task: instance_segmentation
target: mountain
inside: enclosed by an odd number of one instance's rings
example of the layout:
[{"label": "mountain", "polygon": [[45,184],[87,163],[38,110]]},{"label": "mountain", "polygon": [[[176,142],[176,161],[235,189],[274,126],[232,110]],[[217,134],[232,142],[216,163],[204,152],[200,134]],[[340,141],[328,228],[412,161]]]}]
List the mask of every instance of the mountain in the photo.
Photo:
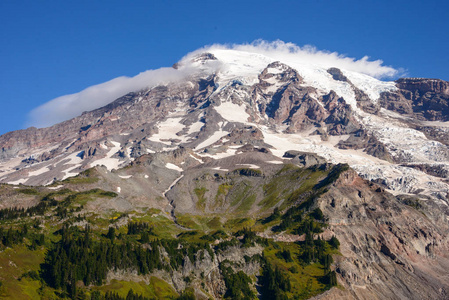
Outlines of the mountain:
[{"label": "mountain", "polygon": [[[340,242],[340,252],[330,252],[334,258],[333,268],[341,288],[333,288],[316,297],[320,299],[448,299],[449,194],[449,83],[438,79],[404,78],[390,82],[330,65],[313,64],[287,57],[283,59],[248,51],[212,48],[187,56],[172,67],[186,75],[180,80],[165,82],[126,94],[107,105],[47,128],[30,128],[0,135],[0,182],[4,183],[0,197],[0,208],[34,207],[49,195],[62,203],[90,195],[80,206],[68,206],[79,210],[72,217],[94,213],[109,217],[118,212],[144,215],[149,209],[156,211],[151,215],[178,235],[226,229],[227,233],[250,227],[261,237],[291,246],[288,242],[303,242],[300,219],[315,218],[321,240],[336,236]],[[184,258],[182,269],[161,275],[178,293],[189,287],[186,276],[195,281],[205,270],[220,269],[220,276],[206,280],[207,287],[195,287],[196,296],[204,294],[219,298],[225,294],[226,273],[221,264],[226,260],[238,262],[240,267],[233,266],[235,272],[241,270],[254,277],[259,269],[242,256],[249,256],[247,248],[234,246],[237,254],[215,252],[203,261]],[[304,298],[324,292],[313,279],[313,292],[300,294]],[[251,250],[258,254],[271,248],[259,241]],[[125,217],[122,225],[131,223],[133,217]],[[110,274],[109,278],[125,278],[119,274]],[[157,237],[165,237],[168,232],[158,232]],[[66,221],[73,220],[66,215],[61,219]],[[315,217],[319,210],[325,217]]]},{"label": "mountain", "polygon": [[142,154],[185,147],[204,157],[224,157],[234,153],[233,146],[249,144],[266,148],[280,159],[288,149],[316,153],[330,162],[348,163],[363,177],[381,184],[393,192],[422,194],[445,201],[448,187],[444,181],[448,171],[447,130],[449,89],[447,82],[440,80],[405,78],[392,82],[384,82],[359,73],[292,62],[279,62],[263,55],[234,50],[215,50],[214,53],[204,53],[180,62],[173,67],[180,69],[194,69],[186,80],[157,86],[127,94],[106,106],[48,128],[32,128],[8,133],[0,137],[2,166],[0,181],[13,184],[43,185],[75,175],[90,167],[103,164],[110,170],[127,164]]}]

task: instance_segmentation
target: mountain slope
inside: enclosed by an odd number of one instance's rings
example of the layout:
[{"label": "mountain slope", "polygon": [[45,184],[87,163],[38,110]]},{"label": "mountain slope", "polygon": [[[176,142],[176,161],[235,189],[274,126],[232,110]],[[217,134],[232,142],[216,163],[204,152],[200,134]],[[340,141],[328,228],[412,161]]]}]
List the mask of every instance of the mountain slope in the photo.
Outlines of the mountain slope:
[{"label": "mountain slope", "polygon": [[[299,258],[287,263],[279,262],[272,245],[265,245],[259,240],[252,253],[265,254],[279,266],[283,266],[298,288],[306,291],[306,284],[296,277],[293,267],[307,269],[307,276],[324,268],[324,262],[302,265],[308,242],[301,227],[320,210],[327,219],[316,219],[313,226],[324,229],[311,238],[329,240],[334,234],[341,243],[340,254],[330,251],[336,261],[331,268],[344,290],[333,288],[319,297],[366,299],[444,299],[447,295],[449,192],[448,109],[449,83],[433,79],[407,78],[386,82],[352,71],[308,63],[290,56],[280,58],[249,51],[211,48],[188,56],[172,67],[187,74],[182,80],[164,83],[125,95],[106,106],[47,128],[20,130],[0,136],[0,181],[4,190],[0,195],[0,208],[33,207],[53,192],[61,203],[68,203],[65,211],[53,207],[46,213],[55,214],[47,226],[62,226],[61,222],[80,225],[77,220],[83,214],[91,215],[86,224],[94,224],[98,230],[106,230],[104,223],[118,218],[117,230],[132,222],[130,218],[114,215],[131,213],[140,220],[148,218],[157,225],[156,236],[162,238],[185,237],[189,243],[198,242],[198,235],[224,229],[227,234],[241,236],[239,231],[249,226],[259,235],[292,248]],[[220,261],[207,258],[201,270],[220,267],[220,272],[213,275],[206,290],[218,298],[224,295],[225,257],[216,253]],[[182,257],[183,267],[160,275],[180,293],[187,287],[186,278],[191,271],[199,278],[191,266],[202,262]],[[235,272],[241,269],[253,277],[265,263],[244,260],[245,250],[234,258],[242,267],[233,266]],[[301,294],[303,298],[319,294],[331,286],[322,283],[329,279],[321,274],[310,283],[313,292]],[[125,279],[120,273],[108,277]]]},{"label": "mountain slope", "polygon": [[[247,126],[252,126],[251,131],[258,132],[259,144],[265,144],[276,155],[281,157],[286,150],[298,150],[318,153],[331,162],[345,162],[357,169],[361,175],[373,180],[386,179],[384,185],[391,190],[410,193],[422,189],[429,195],[448,192],[446,184],[433,172],[421,173],[429,169],[437,169],[446,174],[448,155],[446,141],[447,127],[443,122],[447,116],[447,82],[422,79],[402,79],[397,82],[382,82],[365,75],[333,68],[324,68],[290,61],[291,66],[262,55],[233,50],[216,50],[215,53],[202,54],[188,61],[180,61],[175,68],[197,68],[188,81],[159,86],[124,96],[107,106],[46,129],[30,129],[6,134],[1,137],[3,182],[35,184],[48,184],[55,178],[65,178],[96,164],[105,164],[110,169],[126,164],[134,158],[145,153],[176,148],[180,145],[194,149],[199,153],[207,147],[224,144],[214,152],[231,153],[228,147],[236,141],[226,141]],[[202,67],[219,62],[221,68]],[[240,144],[256,142],[246,137]],[[438,187],[434,190],[429,182],[435,182]]]}]

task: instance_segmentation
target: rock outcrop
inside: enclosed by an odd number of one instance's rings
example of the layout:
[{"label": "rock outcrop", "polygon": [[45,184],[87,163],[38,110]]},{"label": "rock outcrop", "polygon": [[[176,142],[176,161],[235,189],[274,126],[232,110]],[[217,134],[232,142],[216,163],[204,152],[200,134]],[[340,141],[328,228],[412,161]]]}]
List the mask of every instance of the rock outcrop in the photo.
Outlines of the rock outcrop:
[{"label": "rock outcrop", "polygon": [[396,81],[397,86],[399,90],[395,92],[388,92],[382,93],[379,102],[381,106],[389,110],[395,111],[401,114],[414,116],[416,118],[431,121],[449,121],[449,83],[445,81],[436,79],[414,78],[403,78]]},{"label": "rock outcrop", "polygon": [[329,234],[335,234],[341,242],[341,253],[343,257],[336,257],[335,269],[345,290],[333,289],[316,299],[448,299],[449,285],[445,274],[449,264],[448,250],[449,246],[448,231],[449,227],[444,217],[425,205],[418,209],[405,205],[392,195],[379,191],[379,187],[361,179],[353,170],[343,173],[331,189],[319,199],[318,205],[329,218]]}]

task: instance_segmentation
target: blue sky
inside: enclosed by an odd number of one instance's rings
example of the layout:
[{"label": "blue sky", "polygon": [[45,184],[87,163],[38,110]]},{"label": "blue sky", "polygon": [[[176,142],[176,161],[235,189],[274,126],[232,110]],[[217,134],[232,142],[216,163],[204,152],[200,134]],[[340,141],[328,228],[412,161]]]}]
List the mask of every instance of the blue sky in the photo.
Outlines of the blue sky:
[{"label": "blue sky", "polygon": [[119,76],[133,76],[146,70],[170,66],[189,52],[214,43],[248,43],[258,39],[273,41],[278,39],[300,45],[312,45],[321,50],[328,50],[359,59],[367,55],[373,60],[382,59],[385,65],[405,69],[408,76],[437,78],[449,80],[449,3],[445,1],[326,1],[319,0],[301,1],[150,1],[40,1],[2,0],[0,4],[0,88],[1,92],[0,133],[25,128],[30,111],[56,97],[78,92],[92,85],[101,83]]}]

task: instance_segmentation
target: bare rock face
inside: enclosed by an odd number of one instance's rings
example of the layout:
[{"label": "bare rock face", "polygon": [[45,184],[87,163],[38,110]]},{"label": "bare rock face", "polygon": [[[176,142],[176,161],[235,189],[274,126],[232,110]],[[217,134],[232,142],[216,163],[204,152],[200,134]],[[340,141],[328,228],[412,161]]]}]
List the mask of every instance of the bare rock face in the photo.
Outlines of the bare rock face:
[{"label": "bare rock face", "polygon": [[396,81],[398,88],[414,92],[418,91],[420,94],[424,94],[428,92],[445,95],[449,95],[449,83],[445,81],[436,79],[416,78],[403,78]]},{"label": "bare rock face", "polygon": [[291,150],[290,151],[285,152],[284,157],[289,158],[291,158],[291,163],[293,163],[301,166],[305,168],[312,167],[310,166],[316,165],[320,165],[326,163],[325,159],[313,153],[309,153]]},{"label": "bare rock face", "polygon": [[381,94],[380,102],[381,106],[387,109],[395,111],[402,114],[413,115],[420,119],[431,121],[449,121],[449,83],[444,80],[416,78],[404,78],[396,81],[397,87],[400,89],[396,92],[389,92]]},{"label": "bare rock face", "polygon": [[251,144],[256,145],[262,145],[264,144],[263,139],[263,135],[261,131],[256,127],[252,126],[245,126],[242,128],[235,128],[227,135],[227,139],[229,139],[229,142],[233,144],[240,145],[244,144],[249,141]]},{"label": "bare rock face", "polygon": [[397,112],[400,114],[409,115],[413,115],[412,93],[405,91],[399,92],[385,92],[381,94],[381,98],[379,100],[381,106],[386,109]]},{"label": "bare rock face", "polygon": [[345,293],[334,289],[318,298],[321,299],[447,299],[449,286],[444,274],[449,266],[449,258],[448,254],[449,242],[447,235],[449,225],[439,217],[426,212],[433,208],[423,208],[423,212],[403,204],[393,196],[380,191],[378,186],[369,183],[359,178],[353,170],[343,173],[328,193],[321,197],[318,205],[329,218],[331,234],[335,234],[341,242],[342,258],[338,258],[335,269],[339,276],[340,281],[345,288]]},{"label": "bare rock face", "polygon": [[[315,99],[308,94],[316,92],[314,88],[301,86],[302,79],[296,71],[289,67],[276,61],[275,63],[269,64],[265,70],[259,76],[260,83],[257,88],[267,89],[275,85],[269,82],[274,80],[281,85],[276,89],[274,89],[266,95],[272,97],[266,104],[259,107],[261,114],[265,114],[269,117],[273,119],[275,123],[279,124],[285,122],[291,123],[289,130],[293,132],[305,126],[311,124],[312,120],[322,120],[326,114],[322,109]],[[274,74],[269,71],[273,69],[282,71]]]},{"label": "bare rock face", "polygon": [[[322,100],[324,107],[327,111],[329,115],[324,121],[328,126],[327,132],[331,135],[341,135],[353,133],[359,129],[360,125],[354,116],[351,106],[347,104],[345,100],[337,95],[333,90],[327,95],[323,96]],[[316,121],[322,121],[318,118],[315,118]]]},{"label": "bare rock face", "polygon": [[337,145],[340,149],[363,149],[368,154],[386,161],[393,162],[394,158],[389,154],[388,150],[384,144],[380,142],[377,138],[372,135],[368,134],[365,130],[358,130],[347,139],[345,140],[340,140]]},{"label": "bare rock face", "polygon": [[330,68],[326,71],[330,74],[331,74],[333,79],[336,80],[346,82],[350,82],[348,78],[342,73],[340,69],[336,68]]}]

